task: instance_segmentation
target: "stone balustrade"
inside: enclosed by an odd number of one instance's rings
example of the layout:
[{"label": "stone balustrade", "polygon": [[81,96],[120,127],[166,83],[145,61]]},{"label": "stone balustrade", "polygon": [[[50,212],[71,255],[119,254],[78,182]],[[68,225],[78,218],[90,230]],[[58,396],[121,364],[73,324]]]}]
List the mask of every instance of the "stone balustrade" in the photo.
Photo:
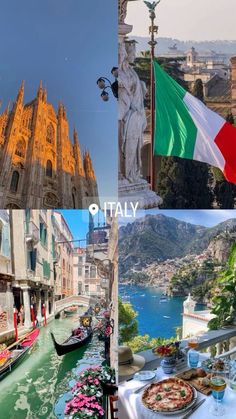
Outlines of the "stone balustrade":
[{"label": "stone balustrade", "polygon": [[[218,356],[222,355],[232,349],[232,348],[236,348],[236,326],[224,328],[218,330],[214,330],[205,332],[201,334],[197,335],[199,339],[198,349],[197,350],[201,352],[208,352],[212,356]],[[150,369],[158,367],[160,364],[161,358],[158,358],[150,349],[137,353],[145,358],[146,362],[144,369]],[[186,347],[188,340],[187,338],[181,341],[181,347]],[[236,357],[236,349],[235,350],[235,354],[231,356]]]}]

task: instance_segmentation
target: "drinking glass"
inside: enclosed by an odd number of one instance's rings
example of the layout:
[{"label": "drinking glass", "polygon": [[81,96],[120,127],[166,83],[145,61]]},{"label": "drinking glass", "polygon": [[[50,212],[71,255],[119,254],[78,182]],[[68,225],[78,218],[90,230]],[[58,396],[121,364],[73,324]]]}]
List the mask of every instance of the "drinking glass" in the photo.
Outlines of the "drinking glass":
[{"label": "drinking glass", "polygon": [[211,413],[215,416],[223,416],[225,412],[225,410],[222,405],[222,401],[224,397],[226,385],[226,382],[224,377],[215,375],[213,374],[210,380],[210,384],[212,391],[212,395],[214,399],[214,403],[210,409],[210,413]]},{"label": "drinking glass", "polygon": [[199,358],[199,354],[195,349],[198,347],[199,341],[197,337],[190,337],[190,338],[188,341],[188,347],[190,348],[188,352],[188,364],[190,368],[195,368],[198,366]]}]

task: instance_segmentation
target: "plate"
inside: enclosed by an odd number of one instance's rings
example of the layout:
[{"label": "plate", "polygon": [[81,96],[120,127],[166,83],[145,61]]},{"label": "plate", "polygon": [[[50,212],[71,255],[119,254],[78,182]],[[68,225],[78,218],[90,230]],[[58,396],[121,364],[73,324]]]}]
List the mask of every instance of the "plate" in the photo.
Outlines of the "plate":
[{"label": "plate", "polygon": [[197,401],[197,391],[194,387],[189,384],[188,384],[192,389],[193,393],[193,397],[192,401],[181,409],[175,410],[171,412],[171,411],[166,412],[160,411],[160,412],[152,410],[145,405],[142,399],[143,395],[143,394],[147,388],[147,386],[143,392],[142,391],[141,398],[141,402],[144,408],[153,414],[156,414],[160,416],[160,415],[167,416],[181,415],[190,409]]},{"label": "plate", "polygon": [[141,381],[148,381],[154,378],[155,378],[156,374],[156,372],[154,371],[141,371],[136,373],[135,373],[133,378],[136,380]]},{"label": "plate", "polygon": [[213,358],[209,358],[209,359],[203,361],[201,367],[208,373],[216,373],[220,375],[223,374],[228,373],[230,368],[230,364],[228,360],[223,360],[224,364],[224,368],[222,369],[220,369],[214,368],[215,363],[220,360],[218,360]]}]

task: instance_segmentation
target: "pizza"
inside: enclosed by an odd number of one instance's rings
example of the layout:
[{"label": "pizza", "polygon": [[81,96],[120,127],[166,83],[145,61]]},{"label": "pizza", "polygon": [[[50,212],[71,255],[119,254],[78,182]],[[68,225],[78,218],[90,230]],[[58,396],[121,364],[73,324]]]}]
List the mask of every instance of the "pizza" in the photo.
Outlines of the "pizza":
[{"label": "pizza", "polygon": [[142,401],[145,407],[153,411],[160,412],[173,412],[182,409],[191,403],[194,397],[194,392],[192,388],[189,384],[178,378],[172,377],[156,383],[151,384],[143,393],[142,397]]}]

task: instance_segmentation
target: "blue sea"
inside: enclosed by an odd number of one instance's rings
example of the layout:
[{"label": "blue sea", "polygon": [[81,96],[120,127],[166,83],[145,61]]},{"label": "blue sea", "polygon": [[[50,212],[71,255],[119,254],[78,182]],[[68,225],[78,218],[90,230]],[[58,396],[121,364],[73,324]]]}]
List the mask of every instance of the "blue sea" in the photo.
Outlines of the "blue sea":
[{"label": "blue sea", "polygon": [[[183,301],[187,297],[169,297],[168,302],[159,302],[162,295],[162,291],[156,288],[150,287],[143,287],[131,285],[119,285],[119,291],[120,297],[128,296],[132,305],[134,310],[138,313],[137,319],[139,323],[139,334],[142,335],[147,334],[152,338],[158,337],[169,338],[176,335],[175,328],[183,325],[182,324]],[[196,306],[196,310],[203,310],[204,306],[200,304]]]}]

